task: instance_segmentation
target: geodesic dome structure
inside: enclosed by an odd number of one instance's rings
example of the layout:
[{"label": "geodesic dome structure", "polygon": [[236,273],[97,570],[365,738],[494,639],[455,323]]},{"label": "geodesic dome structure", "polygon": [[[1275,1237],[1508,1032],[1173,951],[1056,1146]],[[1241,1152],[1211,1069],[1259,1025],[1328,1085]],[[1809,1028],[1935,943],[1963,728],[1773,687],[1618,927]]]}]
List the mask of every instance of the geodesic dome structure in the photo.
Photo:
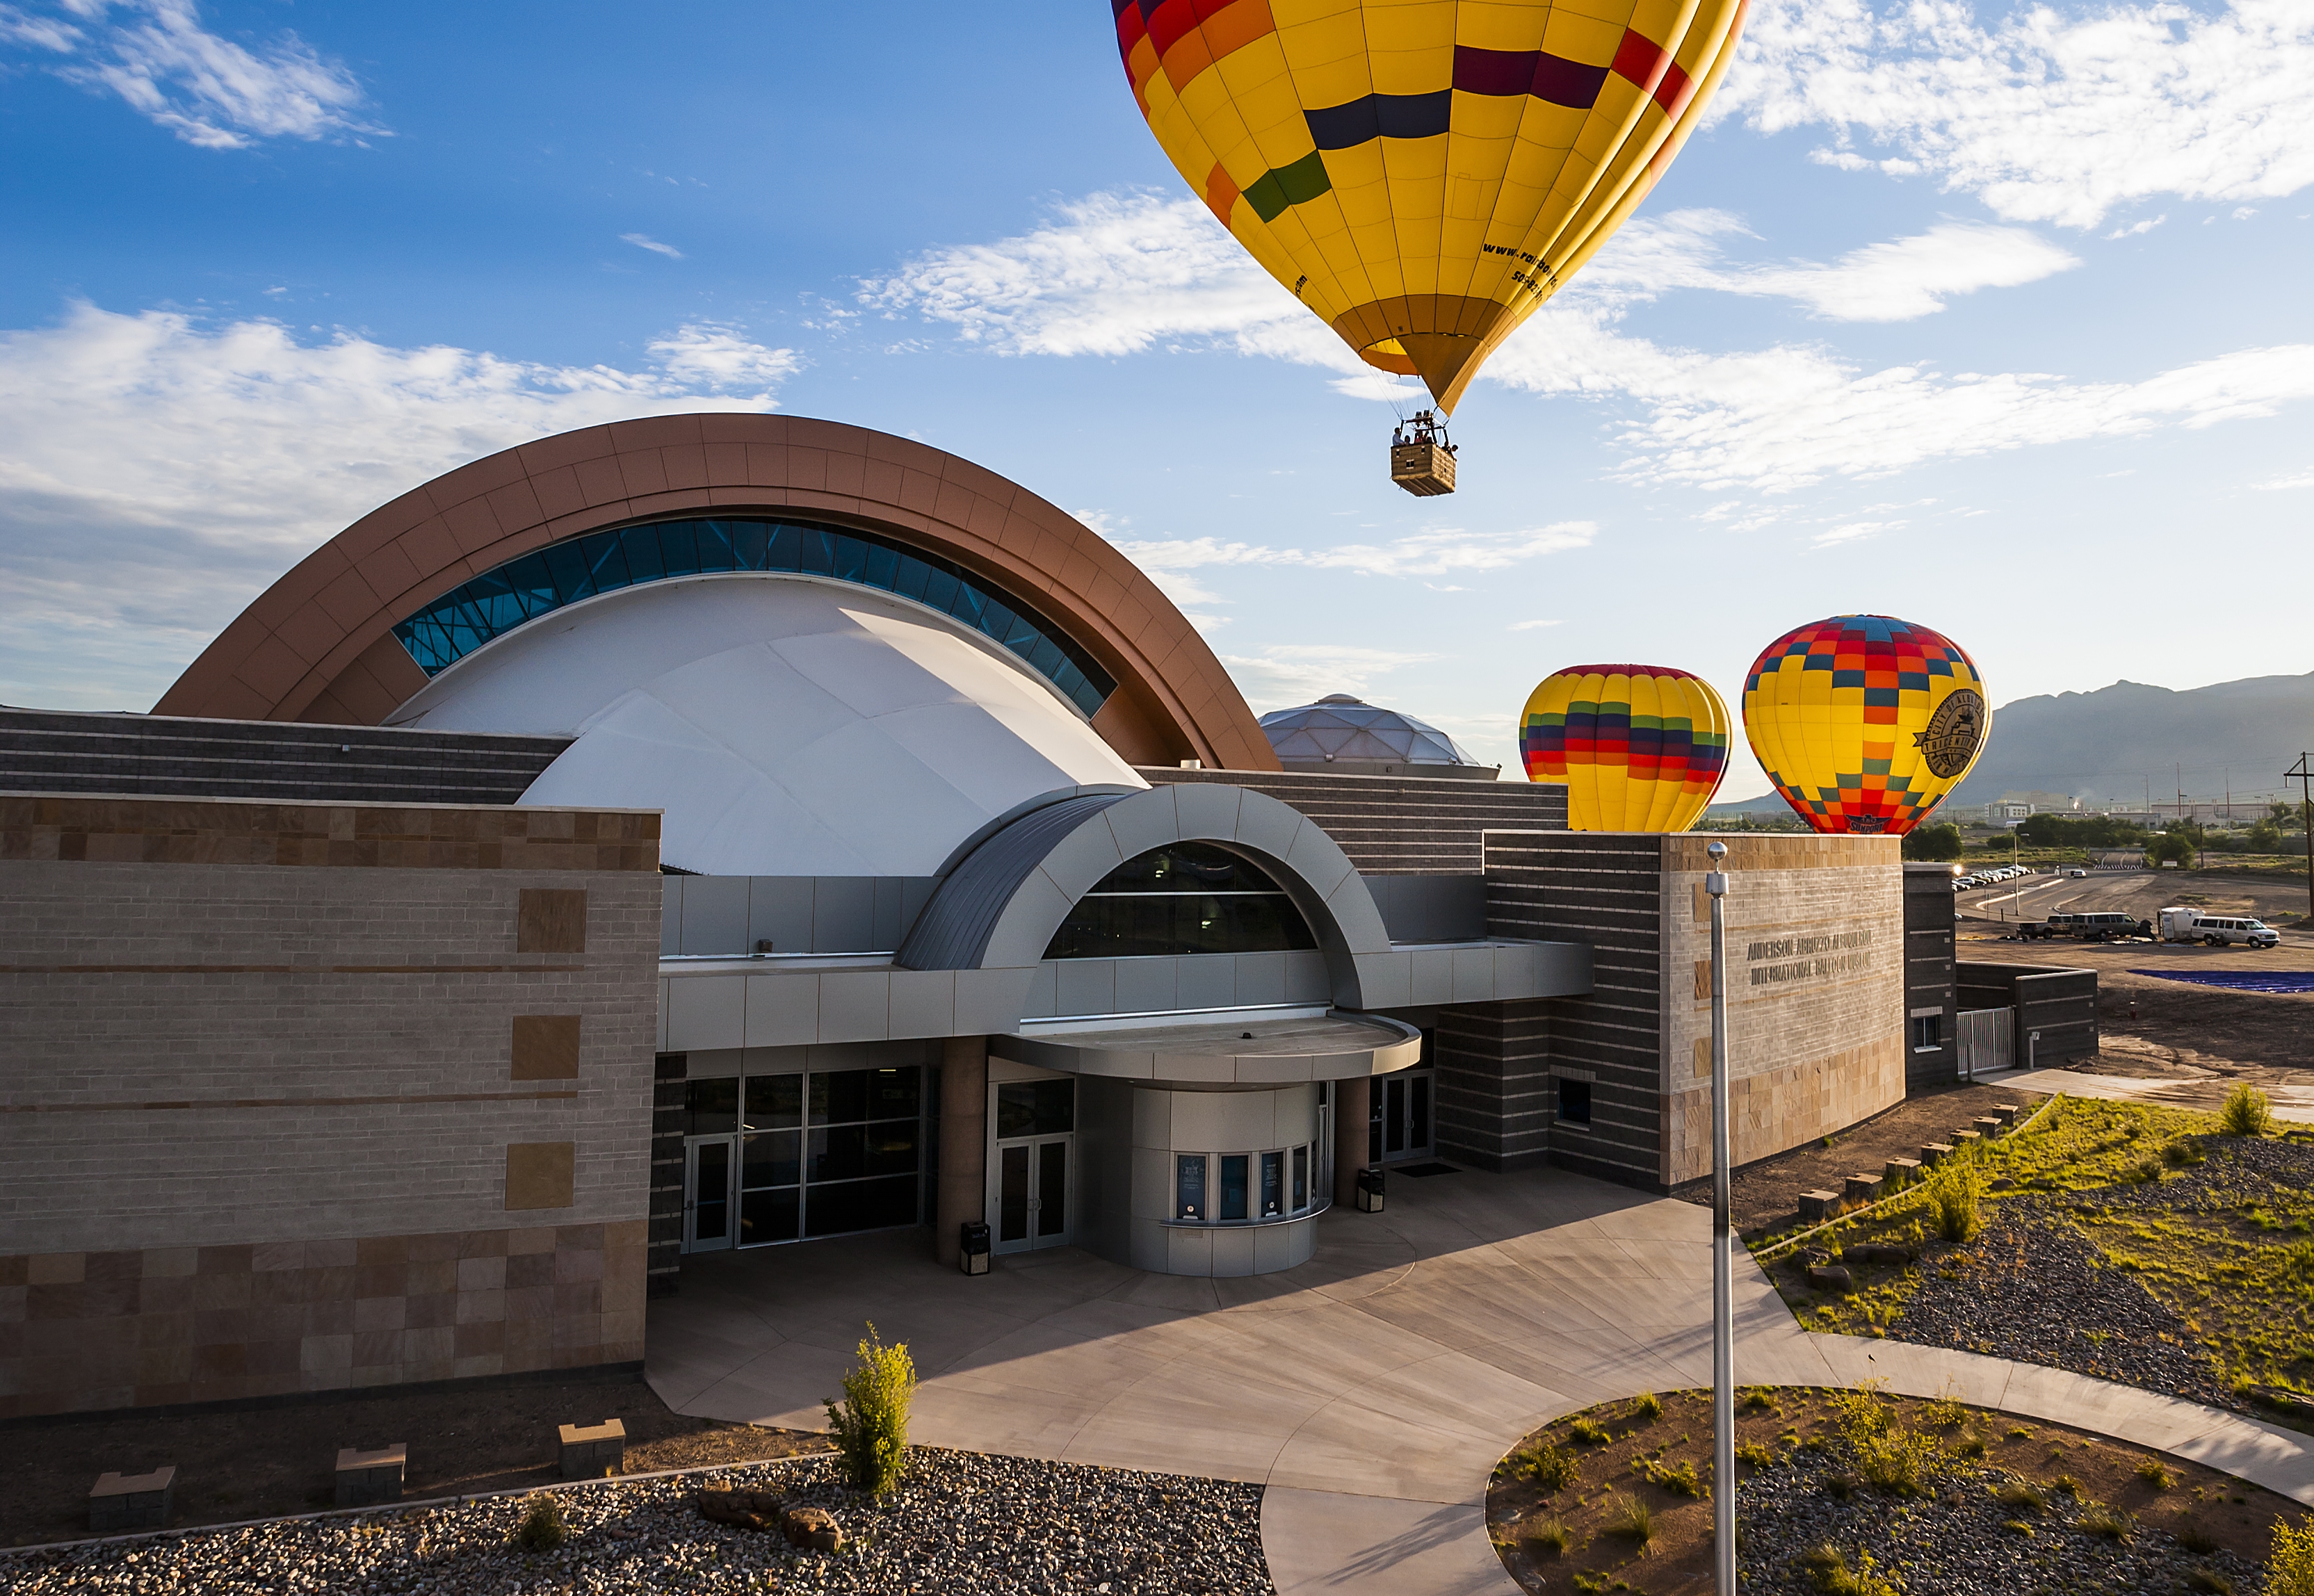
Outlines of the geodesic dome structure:
[{"label": "geodesic dome structure", "polygon": [[1260,719],[1259,724],[1285,770],[1327,773],[1497,779],[1498,767],[1480,763],[1446,734],[1418,719],[1343,694],[1332,694],[1308,705],[1276,711]]}]

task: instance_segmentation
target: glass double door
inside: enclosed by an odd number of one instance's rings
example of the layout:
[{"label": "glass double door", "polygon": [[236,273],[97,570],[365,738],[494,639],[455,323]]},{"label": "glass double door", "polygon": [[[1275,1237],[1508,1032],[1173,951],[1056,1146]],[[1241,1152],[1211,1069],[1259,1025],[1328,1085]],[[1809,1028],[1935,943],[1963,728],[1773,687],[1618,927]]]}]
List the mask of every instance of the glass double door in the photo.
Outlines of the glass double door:
[{"label": "glass double door", "polygon": [[692,1252],[723,1249],[733,1246],[737,1140],[737,1136],[691,1137],[686,1143],[685,1193],[684,1251]]},{"label": "glass double door", "polygon": [[998,1143],[997,1211],[993,1246],[997,1252],[1013,1252],[1067,1243],[1070,1232],[1069,1183],[1073,1134],[1064,1134]]},{"label": "glass double door", "polygon": [[1432,1071],[1419,1069],[1377,1078],[1372,1084],[1369,1132],[1369,1164],[1376,1164],[1431,1155],[1433,1149],[1433,1097],[1435,1076]]}]

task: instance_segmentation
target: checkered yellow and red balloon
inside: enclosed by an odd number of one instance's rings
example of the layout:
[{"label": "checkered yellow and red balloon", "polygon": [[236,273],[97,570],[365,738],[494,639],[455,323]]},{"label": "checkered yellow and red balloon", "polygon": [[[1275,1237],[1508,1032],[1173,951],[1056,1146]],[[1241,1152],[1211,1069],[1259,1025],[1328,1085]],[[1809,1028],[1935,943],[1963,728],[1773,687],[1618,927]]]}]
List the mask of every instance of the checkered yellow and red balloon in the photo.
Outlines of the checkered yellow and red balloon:
[{"label": "checkered yellow and red balloon", "polygon": [[1930,628],[1886,616],[1845,614],[1797,627],[1763,649],[1747,675],[1742,700],[1742,716],[1751,746],[1778,792],[1819,833],[1902,835],[1920,824],[1972,767],[1990,731],[1991,711],[1981,677],[1967,652]]}]

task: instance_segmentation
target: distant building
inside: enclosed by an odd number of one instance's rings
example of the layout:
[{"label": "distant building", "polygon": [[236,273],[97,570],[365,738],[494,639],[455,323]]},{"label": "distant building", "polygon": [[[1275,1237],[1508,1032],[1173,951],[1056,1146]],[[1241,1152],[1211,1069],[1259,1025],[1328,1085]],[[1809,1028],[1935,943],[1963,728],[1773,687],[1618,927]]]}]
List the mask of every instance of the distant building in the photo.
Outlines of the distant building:
[{"label": "distant building", "polygon": [[2076,813],[2081,809],[2080,800],[2071,795],[2036,790],[2006,792],[2000,802],[2005,810],[2014,810],[2022,806],[2021,812],[2014,813],[2013,817],[2021,819],[2033,814],[2046,813]]}]

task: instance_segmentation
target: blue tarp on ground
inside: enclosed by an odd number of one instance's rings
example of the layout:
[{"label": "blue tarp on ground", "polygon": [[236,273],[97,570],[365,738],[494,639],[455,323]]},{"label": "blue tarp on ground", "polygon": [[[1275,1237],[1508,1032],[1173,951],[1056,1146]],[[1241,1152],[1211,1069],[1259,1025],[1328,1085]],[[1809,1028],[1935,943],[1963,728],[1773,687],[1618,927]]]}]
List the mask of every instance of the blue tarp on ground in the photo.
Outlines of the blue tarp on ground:
[{"label": "blue tarp on ground", "polygon": [[2229,990],[2274,993],[2314,992],[2314,972],[2204,972],[2189,973],[2153,969],[2133,969],[2130,973],[2165,979],[2213,986]]}]

